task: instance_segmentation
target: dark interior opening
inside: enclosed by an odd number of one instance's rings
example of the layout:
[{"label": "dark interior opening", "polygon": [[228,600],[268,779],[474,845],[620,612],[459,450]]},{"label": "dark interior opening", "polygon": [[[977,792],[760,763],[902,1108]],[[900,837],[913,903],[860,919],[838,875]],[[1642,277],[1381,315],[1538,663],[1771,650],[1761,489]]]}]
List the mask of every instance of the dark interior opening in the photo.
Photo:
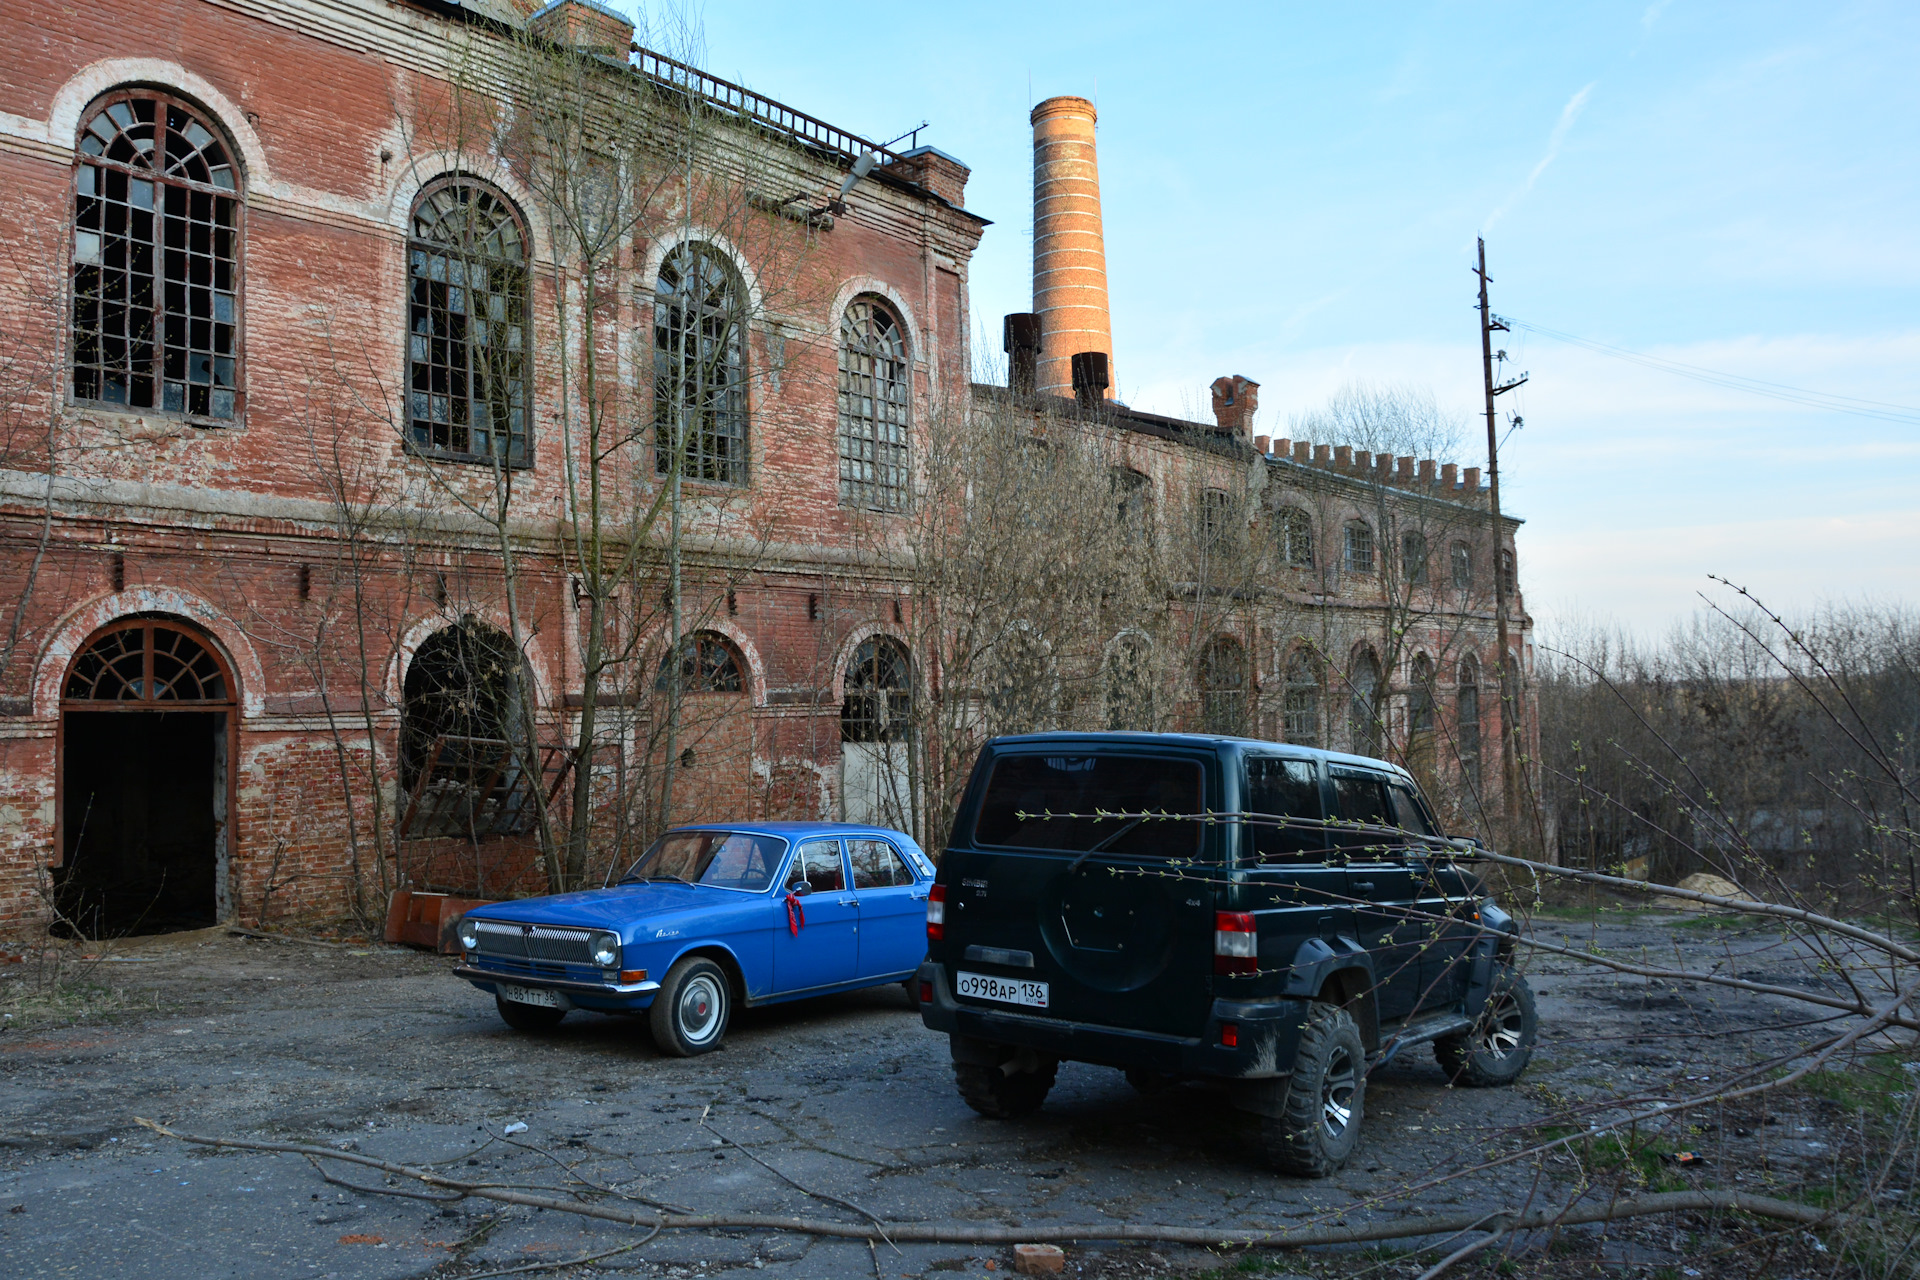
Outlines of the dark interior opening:
[{"label": "dark interior opening", "polygon": [[216,792],[225,780],[216,776],[227,713],[186,711],[70,712],[64,714],[63,772],[64,863],[54,874],[56,903],[64,929],[91,938],[160,933],[217,924],[216,898],[217,848]]}]

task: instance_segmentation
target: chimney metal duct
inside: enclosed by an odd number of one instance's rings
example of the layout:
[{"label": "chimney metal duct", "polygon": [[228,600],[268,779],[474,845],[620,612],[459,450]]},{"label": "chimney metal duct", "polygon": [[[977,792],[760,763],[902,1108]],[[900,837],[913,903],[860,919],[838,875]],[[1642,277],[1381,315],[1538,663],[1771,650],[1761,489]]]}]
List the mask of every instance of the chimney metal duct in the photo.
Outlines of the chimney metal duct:
[{"label": "chimney metal duct", "polygon": [[1039,319],[1034,313],[1013,313],[1005,316],[1003,322],[1003,349],[1009,357],[1009,388],[1015,395],[1028,396],[1035,394],[1037,366],[1042,344]]},{"label": "chimney metal duct", "polygon": [[1100,404],[1109,385],[1108,355],[1104,352],[1092,351],[1072,354],[1070,362],[1073,389],[1075,397],[1083,408],[1091,408]]}]

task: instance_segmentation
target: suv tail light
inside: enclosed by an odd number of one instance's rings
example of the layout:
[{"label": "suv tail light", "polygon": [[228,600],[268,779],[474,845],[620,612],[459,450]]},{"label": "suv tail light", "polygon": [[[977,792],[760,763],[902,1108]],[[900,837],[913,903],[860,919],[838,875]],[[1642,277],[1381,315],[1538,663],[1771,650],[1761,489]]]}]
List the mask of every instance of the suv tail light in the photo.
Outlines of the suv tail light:
[{"label": "suv tail light", "polygon": [[944,920],[945,886],[935,884],[930,890],[926,910],[926,932],[929,942],[943,941],[944,936]]},{"label": "suv tail light", "polygon": [[1256,920],[1251,913],[1229,912],[1216,912],[1216,921],[1214,951],[1214,973],[1223,975],[1248,974],[1258,972]]}]

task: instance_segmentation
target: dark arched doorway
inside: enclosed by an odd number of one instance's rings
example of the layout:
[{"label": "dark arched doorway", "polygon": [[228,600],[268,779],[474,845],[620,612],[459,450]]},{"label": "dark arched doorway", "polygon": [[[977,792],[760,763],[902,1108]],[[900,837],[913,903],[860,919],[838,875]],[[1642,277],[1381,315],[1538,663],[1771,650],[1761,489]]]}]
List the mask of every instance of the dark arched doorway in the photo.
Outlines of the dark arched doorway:
[{"label": "dark arched doorway", "polygon": [[115,622],[91,638],[72,662],[62,687],[60,730],[61,862],[54,875],[55,903],[65,929],[90,937],[156,933],[214,925],[228,915],[227,881],[230,762],[238,695],[231,671],[208,638],[182,621],[139,616]]}]

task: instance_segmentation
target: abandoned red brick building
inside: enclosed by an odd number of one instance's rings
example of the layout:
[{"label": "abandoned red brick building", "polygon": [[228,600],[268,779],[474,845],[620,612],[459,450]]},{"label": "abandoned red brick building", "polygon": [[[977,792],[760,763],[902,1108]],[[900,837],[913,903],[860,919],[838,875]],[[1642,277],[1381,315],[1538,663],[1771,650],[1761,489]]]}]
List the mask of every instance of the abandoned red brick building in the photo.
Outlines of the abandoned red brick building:
[{"label": "abandoned red brick building", "polygon": [[[4,264],[4,440],[0,442],[0,920],[122,932],[296,914],[378,913],[383,891],[403,882],[494,894],[597,877],[663,820],[700,816],[880,816],[940,841],[924,792],[953,783],[924,747],[916,703],[992,698],[964,680],[941,685],[947,613],[927,574],[931,433],[1010,413],[1031,437],[1069,431],[1112,458],[1102,502],[1156,504],[1158,543],[1239,548],[1233,582],[1196,579],[1162,589],[1155,617],[1201,618],[1214,597],[1233,602],[1185,647],[1119,626],[1093,663],[1154,643],[1162,699],[1138,715],[1049,701],[1058,722],[1228,728],[1420,756],[1441,735],[1457,748],[1427,766],[1489,793],[1477,761],[1502,739],[1488,584],[1513,572],[1511,521],[1492,549],[1476,472],[1250,436],[1256,384],[1220,379],[1211,425],[1166,420],[1113,405],[1090,106],[1058,98],[1036,110],[1036,311],[1008,327],[1014,387],[973,386],[966,274],[987,221],[964,208],[967,167],[931,147],[893,151],[636,45],[625,19],[580,0],[529,12],[510,1],[366,0],[322,10],[106,1],[103,8],[13,7],[0,20],[13,59],[0,78],[0,196],[13,236]],[[541,94],[586,103],[600,133],[563,136],[539,111]]]}]

